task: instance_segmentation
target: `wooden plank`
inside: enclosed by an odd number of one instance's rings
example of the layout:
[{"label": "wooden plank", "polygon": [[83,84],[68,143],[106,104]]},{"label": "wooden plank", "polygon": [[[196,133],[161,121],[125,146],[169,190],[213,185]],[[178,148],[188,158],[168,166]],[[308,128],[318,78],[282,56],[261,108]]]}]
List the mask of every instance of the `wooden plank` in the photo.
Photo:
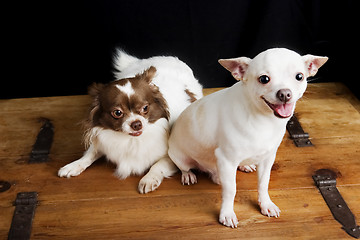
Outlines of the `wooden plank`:
[{"label": "wooden plank", "polygon": [[31,150],[31,148],[34,143],[39,130],[42,124],[41,119],[46,118],[50,119],[53,123],[55,127],[54,143],[51,152],[82,152],[81,143],[82,130],[79,123],[86,117],[86,113],[90,103],[89,96],[68,96],[66,97],[50,97],[42,98],[20,99],[0,100],[0,138],[1,142],[0,149],[0,156],[27,156]]},{"label": "wooden plank", "polygon": [[[71,229],[74,221],[86,221],[81,219],[73,220],[67,216],[74,215],[88,219],[86,211],[92,212],[94,216],[88,220],[91,227],[98,228],[99,234],[103,234],[108,227],[97,226],[99,211],[91,209],[100,205],[107,206],[108,210],[117,212],[126,211],[129,206],[122,202],[129,202],[141,206],[135,218],[141,217],[140,224],[148,226],[148,215],[142,216],[142,212],[148,212],[160,217],[167,218],[148,206],[162,202],[167,206],[177,199],[180,204],[194,198],[198,201],[189,203],[191,209],[197,209],[195,216],[188,212],[192,224],[202,223],[194,229],[201,230],[203,222],[210,228],[218,229],[216,217],[220,205],[221,188],[210,181],[207,176],[201,174],[198,184],[190,187],[181,185],[179,174],[170,179],[166,179],[158,190],[153,193],[143,196],[136,193],[136,187],[140,177],[131,177],[123,181],[119,180],[112,176],[113,166],[108,164],[104,161],[100,161],[78,177],[69,179],[56,178],[57,164],[45,164],[29,165],[24,175],[24,170],[8,171],[12,173],[20,171],[13,178],[13,187],[8,192],[0,194],[2,198],[0,209],[6,211],[0,215],[0,223],[10,221],[13,209],[11,203],[17,192],[35,190],[39,192],[40,205],[37,211],[37,215],[42,216],[40,209],[43,205],[46,210],[52,213],[48,217],[63,216],[62,225],[66,223],[70,229],[65,228],[64,232],[73,231],[72,235],[76,238],[86,235],[88,231],[87,227]],[[273,171],[270,186],[270,195],[282,210],[281,227],[289,219],[283,219],[289,211],[294,211],[287,201],[297,202],[305,196],[309,196],[308,190],[314,191],[317,195],[317,191],[313,184],[311,177],[313,170],[325,167],[330,167],[341,173],[339,180],[339,186],[350,186],[357,190],[348,196],[343,196],[347,201],[351,199],[356,204],[351,204],[352,209],[359,211],[357,204],[360,200],[356,191],[360,190],[359,183],[357,161],[355,157],[352,163],[345,159],[346,165],[336,159],[322,159],[314,157],[316,154],[303,153],[314,159],[304,161],[301,157],[295,158],[299,152],[294,152],[288,158],[284,157],[289,153],[279,152],[276,169]],[[249,206],[236,211],[249,213],[252,220],[258,214],[253,223],[262,223],[261,216],[256,207],[256,173],[247,174],[239,172],[237,178],[239,203]],[[180,220],[175,227],[160,221],[159,229],[163,229],[164,234],[171,234],[166,229],[172,233],[175,229],[185,227],[184,233],[190,230]],[[138,238],[141,236],[141,230],[134,228],[129,221],[129,226],[125,224],[124,228],[133,230],[120,233]],[[328,225],[332,220],[331,215],[327,214],[319,215],[319,210],[316,210],[313,214],[325,219]],[[294,190],[305,190],[297,195],[289,200],[289,194]],[[115,217],[117,221],[128,221],[126,214]],[[299,225],[291,225],[291,229],[303,228],[301,224],[312,224],[300,221]],[[270,229],[264,229],[263,234],[269,231],[275,236],[279,237],[282,233],[276,233]],[[178,215],[181,210],[173,211],[170,207],[166,211]],[[62,208],[72,208],[77,213],[69,213]],[[53,228],[58,228],[57,222],[49,222],[47,218],[44,222],[54,224]],[[40,228],[37,238],[41,238],[44,229]],[[276,222],[265,222],[271,226],[276,228]],[[155,234],[154,229],[150,228],[145,231]],[[296,216],[305,220],[309,217],[300,215]],[[208,213],[213,206],[211,220]],[[355,211],[356,216],[360,220],[360,213]],[[257,229],[249,229],[248,235]],[[349,195],[346,187],[342,192]],[[0,226],[0,229],[8,229],[7,226]],[[216,202],[216,206],[212,203],[208,203],[208,198],[212,202]],[[253,207],[256,211],[249,211],[249,207]],[[109,231],[114,230],[117,226],[112,226]],[[136,198],[144,200],[137,203]],[[62,236],[60,227],[58,237]],[[297,223],[293,218],[291,224]],[[59,210],[49,210],[54,207]],[[338,227],[335,232],[341,232]],[[316,195],[320,200],[322,196]],[[6,196],[10,197],[4,202]],[[203,217],[199,219],[198,213]],[[322,210],[326,212],[326,206]],[[289,214],[289,218],[295,216]],[[44,235],[44,239],[50,236]],[[113,206],[118,204],[119,208]],[[324,226],[325,230],[329,225]],[[35,224],[34,229],[38,228]],[[74,233],[78,231],[79,235]],[[333,236],[339,236],[339,233]],[[253,237],[262,237],[257,235]],[[50,228],[46,225],[46,229]]]},{"label": "wooden plank", "polygon": [[[63,200],[68,198],[70,193],[73,200],[79,200],[93,198],[111,198],[114,194],[118,196],[133,194],[138,197],[137,188],[137,184],[141,177],[139,176],[129,178],[123,181],[117,179],[113,174],[115,166],[103,160],[99,160],[96,162],[78,177],[67,179],[57,177],[57,172],[60,167],[69,162],[76,159],[77,155],[62,155],[52,156],[52,161],[44,164],[29,164],[19,161],[15,158],[0,158],[0,169],[8,169],[5,171],[1,171],[1,178],[12,183],[12,188],[8,191],[0,195],[8,200],[6,207],[10,204],[16,193],[27,190],[45,192],[49,201]],[[351,145],[333,143],[328,139],[320,139],[315,141],[315,147],[310,148],[296,148],[290,140],[286,139],[279,149],[276,161],[272,173],[270,185],[270,189],[285,189],[315,187],[311,177],[315,170],[323,168],[330,168],[339,174],[338,185],[342,186],[351,185],[360,185],[360,178],[358,174],[360,167],[358,163],[360,158],[360,141],[356,142],[353,141]],[[177,194],[177,192],[186,190],[180,183],[180,173],[170,179],[166,179],[157,191],[151,194],[159,195]],[[255,191],[257,186],[256,177],[256,173],[245,173],[239,172],[237,178],[237,186],[238,190],[250,190]],[[218,192],[220,187],[212,183],[210,179],[204,173],[199,178],[199,184],[192,187],[193,191],[199,190],[203,191]],[[335,154],[328,149],[337,148],[341,149],[342,154]],[[4,204],[0,201],[0,205]]]},{"label": "wooden plank", "polygon": [[[271,239],[345,239],[347,235],[333,218],[321,196],[316,189],[289,189],[285,190],[270,191],[272,198],[282,210],[281,217],[277,219],[265,217],[261,215],[257,206],[257,197],[255,191],[238,191],[235,201],[235,210],[240,220],[239,227],[235,229],[226,228],[217,223],[217,219],[221,201],[220,193],[198,192],[190,194],[179,191],[178,195],[171,195],[155,196],[151,194],[125,198],[121,197],[75,201],[49,201],[40,199],[41,203],[37,210],[33,225],[33,239],[82,239],[86,238],[95,239],[195,239],[256,239],[260,238]],[[360,198],[360,187],[349,186],[339,188],[351,208],[355,210]],[[8,224],[1,224],[1,229],[7,229]],[[360,211],[356,210],[355,215],[360,218]],[[0,231],[0,235],[6,235],[6,231]],[[12,211],[9,207],[8,212]]]},{"label": "wooden plank", "polygon": [[344,84],[337,82],[331,82],[329,83],[323,83],[309,84],[303,99],[307,100],[308,99],[315,99],[319,98],[328,99],[337,99],[342,98],[346,99],[353,105],[355,109],[360,112],[360,101],[356,97]]},{"label": "wooden plank", "polygon": [[347,99],[308,99],[310,100],[299,102],[296,110],[298,118],[304,128],[310,133],[312,138],[321,138],[360,136],[360,114]]},{"label": "wooden plank", "polygon": [[[280,147],[270,181],[270,194],[273,200],[283,211],[279,219],[266,218],[260,214],[256,201],[256,173],[247,174],[239,172],[237,176],[237,193],[235,209],[240,221],[240,227],[234,230],[223,227],[217,221],[221,200],[221,187],[212,183],[205,174],[200,174],[199,183],[193,186],[181,186],[180,181],[180,174],[165,180],[157,191],[146,195],[139,195],[136,189],[141,176],[134,176],[122,181],[113,176],[114,166],[104,160],[98,161],[78,177],[67,179],[57,178],[57,172],[60,167],[80,157],[84,149],[81,143],[82,130],[78,123],[85,117],[90,101],[89,96],[80,96],[0,100],[0,180],[7,180],[13,185],[9,190],[0,194],[0,238],[6,238],[14,208],[12,204],[18,192],[25,191],[38,191],[40,203],[35,216],[32,235],[34,239],[80,239],[84,238],[157,239],[183,239],[187,238],[210,239],[264,238],[269,239],[317,239],[324,235],[326,239],[338,239],[347,238],[346,234],[332,216],[311,178],[314,171],[320,168],[331,168],[339,174],[338,187],[359,221],[360,172],[360,127],[359,102],[342,84],[334,83],[310,84],[305,96],[297,105],[296,111],[304,130],[308,132],[315,146],[307,148],[296,148],[287,133]],[[42,123],[38,120],[43,117],[51,119],[55,126],[54,140],[49,163],[27,165],[29,153]],[[204,89],[205,95],[219,89]]]}]

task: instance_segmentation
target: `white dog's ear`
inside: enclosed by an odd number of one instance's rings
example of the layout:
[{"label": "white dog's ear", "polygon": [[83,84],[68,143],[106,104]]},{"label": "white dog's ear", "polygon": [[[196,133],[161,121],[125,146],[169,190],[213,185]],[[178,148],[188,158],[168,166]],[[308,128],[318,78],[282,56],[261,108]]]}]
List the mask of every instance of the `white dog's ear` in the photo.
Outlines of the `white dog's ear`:
[{"label": "white dog's ear", "polygon": [[238,81],[243,79],[244,74],[246,71],[251,60],[250,58],[244,57],[238,57],[240,58],[224,59],[219,59],[218,62],[226,69],[231,72],[232,76]]},{"label": "white dog's ear", "polygon": [[308,71],[308,77],[310,76],[314,76],[317,72],[320,67],[328,60],[328,57],[324,57],[316,56],[308,54],[301,57],[304,59],[305,65]]}]

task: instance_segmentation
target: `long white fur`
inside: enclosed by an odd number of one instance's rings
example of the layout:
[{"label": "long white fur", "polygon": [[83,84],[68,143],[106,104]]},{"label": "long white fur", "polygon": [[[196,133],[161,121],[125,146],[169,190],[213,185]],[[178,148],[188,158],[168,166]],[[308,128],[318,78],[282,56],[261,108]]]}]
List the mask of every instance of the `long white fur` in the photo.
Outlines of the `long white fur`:
[{"label": "long white fur", "polygon": [[[115,75],[117,79],[133,77],[147,69],[153,65],[157,70],[151,84],[156,85],[159,89],[167,103],[170,114],[170,121],[162,118],[153,123],[149,123],[146,119],[141,118],[143,126],[143,132],[140,136],[134,137],[122,132],[119,132],[99,127],[95,127],[87,131],[85,138],[89,146],[88,150],[84,154],[82,158],[67,165],[60,169],[58,173],[59,177],[66,177],[77,176],[93,163],[96,160],[104,154],[110,162],[116,163],[117,167],[115,174],[120,178],[123,179],[133,174],[140,175],[150,168],[149,172],[140,180],[138,188],[140,193],[146,193],[155,190],[161,183],[164,177],[168,177],[172,175],[177,171],[176,167],[167,155],[169,131],[170,127],[184,109],[190,104],[189,97],[185,91],[186,89],[195,94],[196,99],[202,98],[202,87],[195,78],[191,70],[185,63],[174,57],[154,57],[147,59],[138,59],[125,53],[121,50],[118,50],[114,61],[115,68],[119,71]],[[130,84],[122,86],[118,89],[130,95],[134,92]]]}]

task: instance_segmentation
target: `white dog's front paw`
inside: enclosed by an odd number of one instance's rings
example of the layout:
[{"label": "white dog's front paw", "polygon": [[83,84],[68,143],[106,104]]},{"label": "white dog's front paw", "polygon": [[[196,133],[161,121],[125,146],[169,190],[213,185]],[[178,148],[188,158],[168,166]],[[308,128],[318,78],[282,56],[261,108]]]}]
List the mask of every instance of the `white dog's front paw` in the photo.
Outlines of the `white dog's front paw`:
[{"label": "white dog's front paw", "polygon": [[266,216],[271,217],[276,217],[276,218],[280,217],[280,210],[273,202],[269,201],[267,202],[259,202],[260,207],[261,209],[261,213]]},{"label": "white dog's front paw", "polygon": [[71,163],[70,163],[59,169],[58,174],[59,177],[65,177],[69,178],[73,176],[77,176],[83,172],[86,168],[87,167],[83,165],[82,162],[75,161]]},{"label": "white dog's front paw", "polygon": [[256,171],[256,165],[252,164],[252,165],[239,166],[238,168],[239,170],[247,173]]},{"label": "white dog's front paw", "polygon": [[145,194],[149,192],[153,191],[159,187],[162,181],[163,177],[148,173],[141,179],[138,186],[138,190],[141,194]]},{"label": "white dog's front paw", "polygon": [[236,228],[238,224],[239,223],[235,213],[233,212],[235,211],[224,211],[226,212],[221,211],[220,214],[219,218],[219,222],[225,226],[233,228]]},{"label": "white dog's front paw", "polygon": [[187,171],[182,171],[182,180],[181,180],[183,185],[188,185],[197,183],[197,178],[195,174],[191,171],[185,172]]}]

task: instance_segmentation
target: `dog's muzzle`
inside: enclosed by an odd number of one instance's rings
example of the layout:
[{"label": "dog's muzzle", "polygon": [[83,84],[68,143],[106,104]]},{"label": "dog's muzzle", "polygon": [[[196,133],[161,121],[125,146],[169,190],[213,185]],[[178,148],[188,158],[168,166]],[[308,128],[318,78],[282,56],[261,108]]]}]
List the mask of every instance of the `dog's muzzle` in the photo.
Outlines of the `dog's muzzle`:
[{"label": "dog's muzzle", "polygon": [[268,101],[263,97],[262,98],[264,101],[273,112],[276,117],[283,118],[287,118],[291,117],[293,113],[293,109],[295,104],[287,102],[279,104],[273,104]]}]

